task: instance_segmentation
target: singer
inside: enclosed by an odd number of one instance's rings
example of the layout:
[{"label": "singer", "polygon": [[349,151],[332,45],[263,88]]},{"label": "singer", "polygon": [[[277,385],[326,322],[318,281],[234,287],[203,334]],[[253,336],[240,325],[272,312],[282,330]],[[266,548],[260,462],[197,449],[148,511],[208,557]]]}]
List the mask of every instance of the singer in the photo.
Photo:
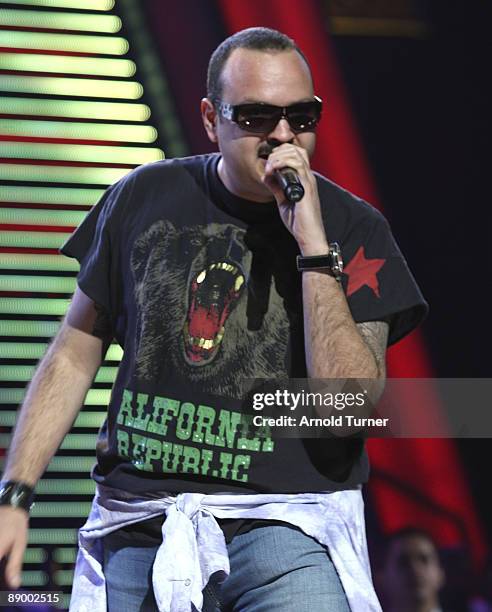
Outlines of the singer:
[{"label": "singer", "polygon": [[0,556],[7,556],[6,581],[16,588],[26,539],[28,513],[36,482],[78,413],[109,343],[114,337],[125,349],[97,448],[97,461],[92,474],[98,488],[91,513],[81,532],[71,609],[102,611],[280,610],[284,612],[381,610],[371,580],[366,543],[361,488],[368,477],[368,463],[362,439],[281,439],[244,437],[234,416],[241,412],[246,378],[385,378],[385,348],[410,332],[426,313],[426,304],[383,217],[376,209],[310,169],[323,103],[316,94],[308,62],[294,41],[278,31],[254,27],[229,37],[214,51],[209,64],[206,97],[200,102],[204,128],[218,153],[144,164],[110,187],[61,250],[80,262],[79,284],[60,331],[37,369],[19,416],[0,490]]}]

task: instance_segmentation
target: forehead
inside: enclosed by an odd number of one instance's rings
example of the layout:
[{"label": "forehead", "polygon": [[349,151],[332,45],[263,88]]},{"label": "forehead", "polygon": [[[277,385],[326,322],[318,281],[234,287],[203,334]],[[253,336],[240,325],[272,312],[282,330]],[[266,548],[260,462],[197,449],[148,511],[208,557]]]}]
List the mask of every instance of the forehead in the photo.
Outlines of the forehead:
[{"label": "forehead", "polygon": [[425,538],[417,536],[411,536],[393,542],[391,549],[391,557],[402,557],[423,556],[437,559],[437,552],[433,544]]},{"label": "forehead", "polygon": [[280,105],[287,105],[300,100],[312,98],[314,94],[310,72],[304,60],[295,50],[279,51],[259,51],[239,48],[233,51],[229,57],[223,69],[221,77],[222,85],[222,98],[227,102],[234,104],[250,101],[260,101]]}]

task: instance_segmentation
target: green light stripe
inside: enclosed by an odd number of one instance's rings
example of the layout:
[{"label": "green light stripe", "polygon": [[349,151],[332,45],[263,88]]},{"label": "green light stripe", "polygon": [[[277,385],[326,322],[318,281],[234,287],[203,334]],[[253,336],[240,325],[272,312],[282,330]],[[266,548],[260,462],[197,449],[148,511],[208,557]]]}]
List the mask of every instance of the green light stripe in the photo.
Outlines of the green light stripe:
[{"label": "green light stripe", "polygon": [[120,18],[113,15],[106,15],[75,13],[24,10],[12,9],[13,10],[5,9],[0,12],[0,25],[30,28],[62,30],[82,31],[114,34],[120,30],[122,26]]},{"label": "green light stripe", "polygon": [[77,554],[77,548],[58,548],[53,551],[52,556],[55,562],[65,564],[71,563],[75,563]]},{"label": "green light stripe", "polygon": [[15,425],[17,412],[18,411],[1,409],[0,412],[0,427],[12,427]]},{"label": "green light stripe", "polygon": [[60,322],[56,321],[51,321],[1,320],[0,323],[0,336],[17,336],[48,338],[52,338],[57,332],[60,326]]},{"label": "green light stripe", "polygon": [[74,574],[74,570],[58,570],[54,572],[53,578],[54,584],[61,586],[72,586]]},{"label": "green light stripe", "polygon": [[33,292],[60,293],[74,293],[76,285],[76,279],[71,277],[26,276],[6,275],[4,276],[0,275],[0,291]]},{"label": "green light stripe", "polygon": [[147,105],[135,103],[89,101],[75,101],[9,97],[5,98],[0,97],[0,113],[20,115],[45,116],[51,116],[73,118],[85,118],[90,117],[97,120],[108,120],[147,121],[150,116],[150,109]]},{"label": "green light stripe", "polygon": [[[95,451],[97,438],[97,434],[72,434],[70,433],[65,436],[60,447],[61,450],[86,450]],[[0,448],[8,448],[10,443],[11,434],[0,433]]]},{"label": "green light stripe", "polygon": [[110,185],[126,175],[126,174],[132,170],[123,168],[100,168],[61,166],[45,166],[26,164],[0,164],[0,180],[21,181],[50,182],[90,184]]},{"label": "green light stripe", "polygon": [[68,308],[70,301],[69,299],[21,298],[4,298],[0,297],[0,314],[21,315],[63,316]]},{"label": "green light stripe", "polygon": [[84,450],[95,451],[97,439],[97,434],[84,434],[70,433],[65,436],[60,447],[61,450]]},{"label": "green light stripe", "polygon": [[[90,389],[84,401],[84,406],[108,406],[111,392],[112,391],[104,389]],[[25,390],[23,389],[16,389],[0,388],[0,404],[9,404],[18,405],[23,401]]]},{"label": "green light stripe", "polygon": [[68,610],[70,606],[71,598],[71,594],[67,593],[62,593],[60,596],[59,602],[56,602],[54,605],[55,608],[61,610]]},{"label": "green light stripe", "polygon": [[48,582],[49,578],[47,573],[42,571],[21,571],[21,586],[45,586]]},{"label": "green light stripe", "polygon": [[[0,200],[4,202],[21,203],[29,204],[34,203],[59,205],[93,206],[104,193],[104,189],[73,188],[49,187],[2,186]],[[0,143],[0,157],[2,154],[2,147]],[[31,157],[28,155],[23,155],[23,157]],[[15,158],[15,155],[10,156]]]},{"label": "green light stripe", "polygon": [[77,542],[77,529],[63,528],[44,529],[36,528],[30,528],[28,534],[28,543],[38,545],[55,545],[66,544],[75,545]]},{"label": "green light stripe", "polygon": [[[0,342],[0,355],[6,359],[38,359],[42,357],[46,351],[48,344],[46,343],[32,343],[4,342]],[[2,393],[7,390],[0,390],[0,398]]]},{"label": "green light stripe", "polygon": [[[21,366],[17,365],[13,366],[7,365],[0,365],[0,381],[7,382],[29,382],[32,378],[34,374],[35,368],[34,366]],[[117,371],[117,367],[105,366],[100,367],[95,378],[95,382],[100,383],[113,383],[115,379]]]},{"label": "green light stripe", "polygon": [[46,550],[39,548],[29,548],[25,550],[23,561],[25,563],[44,563],[47,559],[48,556]]},{"label": "green light stripe", "polygon": [[[69,271],[76,272],[79,270],[79,263],[74,259],[60,255],[38,254],[4,253],[0,253],[0,269],[17,270]],[[13,335],[43,335],[35,333],[28,334],[18,333]],[[18,325],[24,325],[29,322],[24,321]]]},{"label": "green light stripe", "polygon": [[132,81],[115,81],[99,79],[68,78],[58,77],[44,77],[2,74],[0,78],[0,91],[31,93],[49,95],[113,98],[130,99],[139,99],[143,93],[143,88],[140,83]]},{"label": "green light stripe", "polygon": [[[84,411],[79,413],[73,427],[74,429],[79,427],[90,428],[95,428],[99,429],[103,423],[106,416],[106,411],[94,412]],[[0,423],[2,427],[13,427],[16,421],[17,411],[15,410],[8,410],[2,409],[0,412]]]},{"label": "green light stripe", "polygon": [[[44,354],[48,345],[47,343],[32,343],[4,342],[0,342],[0,355],[6,359],[40,359]],[[108,349],[105,360],[110,361],[117,361],[121,359],[122,354],[122,350],[120,346],[113,343]],[[8,390],[0,389],[0,398],[3,392]]]},{"label": "green light stripe", "polygon": [[80,74],[96,76],[131,77],[136,73],[136,65],[132,60],[108,58],[77,57],[23,53],[4,53],[0,54],[0,69],[7,70],[72,74]]},{"label": "green light stripe", "polygon": [[123,38],[112,36],[78,35],[50,33],[46,33],[15,31],[7,31],[3,31],[2,46],[8,48],[54,50],[96,54],[119,55],[127,54],[129,47],[128,41]]},{"label": "green light stripe", "polygon": [[81,427],[88,428],[94,428],[99,429],[103,423],[106,417],[106,410],[103,409],[99,411],[84,411],[80,412],[73,426],[75,428]]},{"label": "green light stripe", "polygon": [[5,224],[43,225],[58,226],[78,226],[87,215],[87,211],[42,210],[36,209],[0,208],[0,223]]},{"label": "green light stripe", "polygon": [[89,479],[48,479],[42,478],[36,486],[36,494],[59,495],[94,495],[95,489],[95,482]]},{"label": "green light stripe", "polygon": [[50,338],[54,336],[59,329],[60,323],[56,321],[24,321],[2,320],[0,323],[0,336],[10,336],[43,337]]},{"label": "green light stripe", "polygon": [[[47,468],[47,472],[64,473],[84,473],[88,474],[91,470],[95,462],[95,458],[86,456],[82,457],[64,457],[54,456]],[[4,459],[0,457],[0,470],[3,470],[4,464]]]},{"label": "green light stripe", "polygon": [[53,457],[47,469],[50,472],[71,472],[89,473],[94,465],[95,461],[95,457]]},{"label": "green light stripe", "polygon": [[0,157],[9,158],[21,158],[93,162],[135,164],[139,164],[164,159],[164,152],[158,148],[144,147],[135,147],[88,145],[51,144],[45,143],[41,144],[16,142],[0,142]]},{"label": "green light stripe", "polygon": [[157,131],[150,126],[119,124],[108,125],[108,124],[43,121],[13,120],[0,120],[0,134],[5,135],[40,137],[47,138],[58,138],[113,141],[144,143],[153,143],[157,137]]},{"label": "green light stripe", "polygon": [[71,233],[51,232],[32,232],[10,231],[0,231],[0,246],[5,247],[41,248],[51,248],[55,249],[60,248],[63,243],[68,239]]},{"label": "green light stripe", "polygon": [[0,4],[11,4],[44,7],[55,7],[68,8],[83,9],[96,11],[108,11],[112,9],[114,5],[114,0],[0,0]]},{"label": "green light stripe", "polygon": [[38,292],[57,293],[74,293],[76,286],[76,279],[72,277],[27,276],[7,275],[4,276],[0,275],[0,291]]}]

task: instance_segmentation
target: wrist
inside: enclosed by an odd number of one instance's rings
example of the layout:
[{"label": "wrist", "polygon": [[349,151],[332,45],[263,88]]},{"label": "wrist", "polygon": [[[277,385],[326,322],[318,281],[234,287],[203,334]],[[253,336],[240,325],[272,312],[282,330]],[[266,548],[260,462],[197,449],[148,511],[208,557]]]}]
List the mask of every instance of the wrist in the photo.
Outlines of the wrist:
[{"label": "wrist", "polygon": [[34,502],[34,489],[25,483],[20,481],[10,480],[0,480],[0,506],[8,506],[25,510],[28,514]]},{"label": "wrist", "polygon": [[298,255],[296,260],[297,268],[301,273],[314,271],[319,272],[324,272],[334,277],[336,281],[341,282],[343,267],[343,260],[339,244],[334,242],[329,244],[324,254],[320,255]]},{"label": "wrist", "polygon": [[321,240],[307,242],[303,243],[299,243],[299,248],[301,252],[302,256],[311,256],[326,255],[329,251],[329,243],[325,238],[324,240],[320,239]]}]

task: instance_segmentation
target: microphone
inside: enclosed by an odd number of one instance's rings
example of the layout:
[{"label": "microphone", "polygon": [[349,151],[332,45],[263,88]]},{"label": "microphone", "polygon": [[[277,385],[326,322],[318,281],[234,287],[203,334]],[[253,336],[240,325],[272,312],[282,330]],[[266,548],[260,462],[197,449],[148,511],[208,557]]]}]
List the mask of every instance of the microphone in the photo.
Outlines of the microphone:
[{"label": "microphone", "polygon": [[304,189],[295,170],[289,167],[286,167],[275,171],[275,176],[279,184],[282,188],[285,196],[288,201],[292,203],[295,203],[302,199],[304,195]]}]

